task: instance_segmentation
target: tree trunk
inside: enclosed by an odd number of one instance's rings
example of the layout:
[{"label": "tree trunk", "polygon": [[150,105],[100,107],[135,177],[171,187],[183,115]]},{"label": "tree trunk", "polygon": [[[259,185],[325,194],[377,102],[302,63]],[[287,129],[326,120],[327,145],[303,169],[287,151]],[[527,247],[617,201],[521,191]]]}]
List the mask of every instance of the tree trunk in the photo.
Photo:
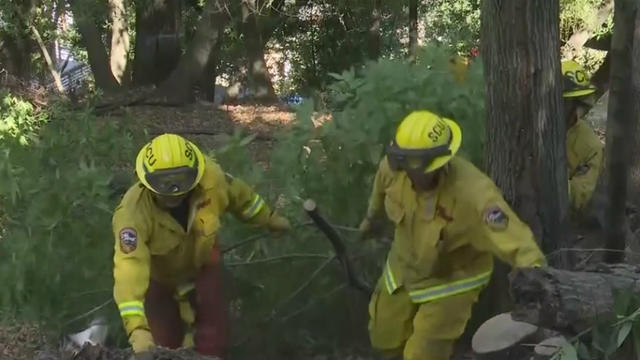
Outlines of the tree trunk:
[{"label": "tree trunk", "polygon": [[640,295],[640,268],[624,264],[608,265],[601,264],[589,271],[569,271],[550,268],[525,268],[516,270],[510,275],[511,286],[510,290],[516,307],[512,313],[513,319],[537,325],[545,328],[576,333],[591,327],[597,319],[605,320],[615,316],[614,307],[614,299],[618,292],[625,293],[630,292],[636,295]]},{"label": "tree trunk", "polygon": [[124,75],[126,71],[130,46],[129,39],[126,9],[124,0],[109,0],[112,23],[111,45],[110,58],[110,66],[114,76],[119,83],[122,84]]},{"label": "tree trunk", "polygon": [[166,79],[176,68],[180,59],[180,37],[181,5],[180,0],[154,0],[141,3],[136,7],[136,46],[133,70],[134,84],[141,85],[159,84]]},{"label": "tree trunk", "polygon": [[83,12],[83,8],[84,4],[80,4],[78,1],[74,1],[69,4],[71,4],[73,15],[79,32],[81,36],[81,40],[86,49],[90,66],[95,80],[96,86],[106,92],[113,92],[119,88],[119,84],[112,71],[110,66],[109,59],[105,46],[102,42],[98,28],[94,21],[94,19],[87,14]]},{"label": "tree trunk", "polygon": [[[632,148],[632,144],[638,119],[637,90],[629,74],[633,62],[632,55],[633,38],[635,26],[635,14],[637,3],[631,0],[615,1],[614,29],[611,47],[611,77],[608,110],[606,152],[606,187],[609,200],[605,214],[605,235],[608,249],[625,250],[626,226],[626,218],[625,214],[627,190],[627,178]],[[621,262],[624,258],[624,254],[620,252],[609,252],[606,257],[607,262]]]},{"label": "tree trunk", "polygon": [[193,94],[192,95],[193,86],[202,74],[209,59],[212,51],[221,34],[218,30],[221,26],[223,27],[228,21],[224,4],[221,0],[208,0],[203,10],[202,18],[198,21],[195,35],[186,52],[181,58],[176,68],[171,74],[168,79],[161,84],[158,90],[158,95],[165,97],[171,102],[181,104],[192,100]]},{"label": "tree trunk", "polygon": [[242,23],[241,27],[248,64],[248,90],[257,101],[267,103],[276,101],[277,99],[264,56],[264,50],[267,39],[263,38],[256,14],[255,0],[243,0],[241,4],[242,10]]},{"label": "tree trunk", "polygon": [[30,28],[40,48],[42,54],[44,58],[48,69],[53,79],[56,91],[61,94],[64,94],[64,88],[61,81],[60,75],[56,69],[48,50],[38,31],[35,26],[31,25]]},{"label": "tree trunk", "polygon": [[417,47],[418,31],[418,0],[409,0],[409,62],[415,62],[416,58]]},{"label": "tree trunk", "polygon": [[[636,126],[635,135],[632,148],[631,166],[629,170],[628,184],[627,188],[629,192],[627,197],[629,201],[633,203],[636,207],[640,208],[640,126]],[[632,78],[635,94],[633,95],[636,105],[640,100],[640,15],[640,11],[636,11],[636,15],[633,42],[633,49]],[[638,117],[640,114],[634,114]]]},{"label": "tree trunk", "polygon": [[568,200],[565,141],[566,127],[562,113],[560,74],[559,31],[559,0],[543,3],[532,0],[488,0],[483,2],[482,15],[482,49],[486,82],[487,134],[487,170],[521,219],[528,223],[537,238],[542,241],[543,250],[548,253],[559,247],[563,247],[567,229],[567,206]]},{"label": "tree trunk", "polygon": [[382,19],[381,4],[381,0],[372,0],[371,7],[371,24],[368,31],[368,58],[374,61],[378,59],[381,53],[381,25]]},{"label": "tree trunk", "polygon": [[5,59],[6,70],[12,75],[24,80],[28,80],[30,75],[30,60],[31,46],[27,38],[24,38],[15,34],[5,32],[1,34],[2,40],[2,45],[0,49]]},{"label": "tree trunk", "polygon": [[[222,37],[220,36],[216,41],[215,45],[213,49],[210,54],[208,62],[205,68],[204,73],[202,77],[203,80],[201,84],[202,90],[204,93],[206,101],[214,102],[216,101],[215,97],[216,97],[215,91],[216,87],[217,71],[218,66],[220,57],[220,53],[222,45]],[[219,34],[223,34],[224,28],[220,22],[217,30]]]}]

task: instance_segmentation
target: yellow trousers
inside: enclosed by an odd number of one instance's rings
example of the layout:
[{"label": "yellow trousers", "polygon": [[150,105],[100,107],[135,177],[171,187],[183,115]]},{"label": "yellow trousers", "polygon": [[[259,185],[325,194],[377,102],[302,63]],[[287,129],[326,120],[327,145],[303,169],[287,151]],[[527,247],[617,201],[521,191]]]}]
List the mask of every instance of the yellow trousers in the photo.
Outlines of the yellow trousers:
[{"label": "yellow trousers", "polygon": [[381,278],[376,287],[369,305],[369,333],[372,346],[388,358],[401,357],[405,360],[449,360],[453,352],[456,340],[461,336],[471,315],[473,305],[477,300],[482,289],[476,289],[463,293],[445,298],[424,303],[413,303],[404,287],[389,295]]}]

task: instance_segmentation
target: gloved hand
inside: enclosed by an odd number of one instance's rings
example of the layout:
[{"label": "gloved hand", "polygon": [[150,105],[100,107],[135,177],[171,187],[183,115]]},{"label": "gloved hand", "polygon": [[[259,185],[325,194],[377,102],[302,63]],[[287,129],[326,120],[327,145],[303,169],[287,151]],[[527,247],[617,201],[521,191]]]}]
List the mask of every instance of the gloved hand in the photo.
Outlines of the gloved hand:
[{"label": "gloved hand", "polygon": [[361,240],[367,239],[371,237],[375,233],[382,230],[382,225],[380,222],[379,218],[370,216],[366,216],[361,222],[359,226],[359,230],[360,232],[358,236]]},{"label": "gloved hand", "polygon": [[269,230],[274,233],[279,234],[291,230],[291,225],[289,221],[284,217],[275,213],[270,216],[269,220],[266,225]]},{"label": "gloved hand", "polygon": [[133,351],[136,355],[146,352],[150,350],[155,346],[152,335],[149,330],[139,329],[135,329],[129,337],[129,341],[132,347]]},{"label": "gloved hand", "polygon": [[359,226],[360,236],[362,238],[364,238],[371,234],[372,230],[372,224],[371,220],[367,217],[365,217],[361,222]]}]

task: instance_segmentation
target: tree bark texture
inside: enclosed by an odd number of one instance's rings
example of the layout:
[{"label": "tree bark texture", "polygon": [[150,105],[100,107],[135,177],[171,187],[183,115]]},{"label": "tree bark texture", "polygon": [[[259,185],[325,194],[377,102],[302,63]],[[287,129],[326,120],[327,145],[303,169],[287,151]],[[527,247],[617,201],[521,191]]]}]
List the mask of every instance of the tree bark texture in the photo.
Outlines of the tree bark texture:
[{"label": "tree bark texture", "polygon": [[100,33],[94,19],[88,14],[89,8],[80,1],[76,1],[71,2],[72,10],[77,27],[80,34],[82,43],[86,47],[89,62],[95,81],[97,87],[107,92],[112,92],[119,88],[119,84],[112,71],[110,65],[109,57],[105,46],[102,42]]},{"label": "tree bark texture", "polygon": [[562,110],[559,40],[559,1],[555,0],[542,2],[531,0],[485,0],[482,4],[482,37],[481,42],[486,83],[487,135],[487,170],[521,219],[529,225],[537,239],[541,240],[543,250],[547,253],[564,246],[568,228],[568,199],[565,140],[566,128]]},{"label": "tree bark texture", "polygon": [[[626,226],[626,218],[625,214],[627,191],[627,178],[630,162],[632,146],[638,118],[637,92],[629,72],[633,65],[632,51],[637,3],[635,0],[621,0],[615,2],[614,23],[614,29],[611,46],[611,75],[608,111],[605,172],[608,197],[608,208],[605,212],[605,231],[607,248],[619,250],[625,250]],[[609,262],[619,262],[625,259],[622,252],[610,252],[605,259]]]},{"label": "tree bark texture", "polygon": [[368,30],[368,56],[369,60],[376,60],[380,57],[381,51],[381,29],[382,17],[381,0],[371,0],[371,22],[370,26]]},{"label": "tree bark texture", "polygon": [[409,60],[414,63],[416,59],[417,46],[418,34],[418,0],[409,0]]},{"label": "tree bark texture", "polygon": [[[222,45],[222,37],[220,36],[216,41],[215,45],[213,49],[210,54],[208,62],[204,70],[201,86],[206,100],[211,102],[215,102],[215,96],[216,82],[218,70],[218,66],[220,61],[220,53]],[[218,33],[223,34],[224,28],[221,23],[218,26]]]},{"label": "tree bark texture", "polygon": [[[636,123],[635,135],[632,148],[631,166],[629,170],[627,187],[628,193],[627,200],[640,209],[640,127]],[[636,10],[636,15],[633,38],[632,70],[632,78],[634,91],[633,100],[636,105],[640,100],[640,16],[640,11]],[[640,113],[635,113],[636,119],[640,118]]]},{"label": "tree bark texture", "polygon": [[133,69],[134,84],[143,85],[158,84],[168,78],[180,60],[181,51],[180,44],[181,4],[180,0],[146,0],[139,2],[136,8],[136,45]]},{"label": "tree bark texture", "polygon": [[515,307],[512,313],[513,320],[521,321],[551,329],[576,333],[591,327],[597,319],[604,320],[614,317],[614,298],[618,291],[623,293],[629,291],[640,296],[640,268],[624,264],[607,265],[601,264],[589,271],[569,271],[550,268],[526,268],[515,270],[510,277],[511,286],[510,291],[515,303]]},{"label": "tree bark texture", "polygon": [[122,83],[127,67],[130,44],[129,38],[125,4],[125,0],[109,0],[112,25],[110,60],[110,66],[114,76],[119,83]]},{"label": "tree bark texture", "polygon": [[243,0],[241,3],[242,19],[241,29],[247,58],[248,74],[248,85],[250,92],[257,101],[264,102],[273,102],[277,99],[268,69],[264,56],[264,51],[266,43],[269,39],[264,37],[259,24],[256,4],[256,0]]},{"label": "tree bark texture", "polygon": [[193,86],[202,74],[207,64],[213,49],[221,34],[218,30],[221,25],[223,26],[229,21],[222,0],[208,0],[204,8],[202,16],[198,22],[196,32],[186,52],[181,58],[176,68],[167,79],[160,86],[157,94],[174,103],[184,103],[192,100],[192,95]]},{"label": "tree bark texture", "polygon": [[30,80],[31,75],[31,55],[35,46],[31,36],[30,22],[36,5],[34,0],[15,0],[8,3],[7,8],[3,9],[8,17],[13,17],[15,22],[12,30],[0,33],[2,40],[2,46],[0,50],[6,59],[7,69],[12,75],[24,80]]}]

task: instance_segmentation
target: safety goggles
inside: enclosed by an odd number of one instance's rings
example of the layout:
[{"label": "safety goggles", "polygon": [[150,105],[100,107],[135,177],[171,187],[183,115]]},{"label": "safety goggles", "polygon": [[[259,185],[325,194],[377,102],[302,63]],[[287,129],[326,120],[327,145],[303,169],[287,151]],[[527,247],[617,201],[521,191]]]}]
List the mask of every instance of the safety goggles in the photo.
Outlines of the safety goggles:
[{"label": "safety goggles", "polygon": [[162,195],[180,195],[190,191],[197,179],[198,172],[198,168],[181,167],[170,169],[158,170],[152,173],[147,173],[145,178],[154,191]]},{"label": "safety goggles", "polygon": [[423,149],[404,149],[399,147],[394,140],[387,148],[386,154],[390,166],[393,171],[404,170],[408,172],[421,172],[429,166],[435,158],[443,156],[451,155],[451,151],[449,148],[449,144],[442,145],[431,148]]}]

